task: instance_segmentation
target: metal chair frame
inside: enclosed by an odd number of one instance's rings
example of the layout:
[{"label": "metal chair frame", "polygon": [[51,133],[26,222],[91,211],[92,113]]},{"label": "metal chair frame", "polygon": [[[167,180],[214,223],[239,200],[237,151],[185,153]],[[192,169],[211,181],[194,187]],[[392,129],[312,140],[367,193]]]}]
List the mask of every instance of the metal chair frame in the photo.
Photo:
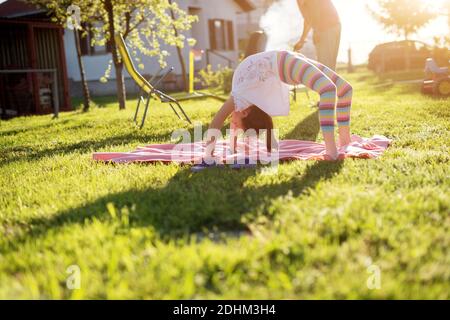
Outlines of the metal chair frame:
[{"label": "metal chair frame", "polygon": [[[123,37],[120,34],[116,36],[116,42],[124,64],[128,72],[139,88],[138,102],[133,120],[138,125],[137,119],[142,102],[145,106],[144,111],[140,126],[141,130],[144,126],[150,104],[151,99],[159,100],[162,103],[167,103],[179,119],[183,119],[182,115],[188,123],[193,124],[178,101],[174,98],[158,89],[157,86],[175,69],[172,67],[168,69],[154,84],[150,83],[158,77],[162,70],[155,74],[149,82],[136,70]],[[178,108],[179,112],[175,109]]]}]

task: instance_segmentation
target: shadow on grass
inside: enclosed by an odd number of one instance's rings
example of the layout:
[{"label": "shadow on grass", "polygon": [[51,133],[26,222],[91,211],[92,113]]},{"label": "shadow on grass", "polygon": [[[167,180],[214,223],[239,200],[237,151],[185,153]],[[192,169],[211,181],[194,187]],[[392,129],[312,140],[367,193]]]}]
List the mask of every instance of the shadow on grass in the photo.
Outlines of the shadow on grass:
[{"label": "shadow on grass", "polygon": [[69,120],[50,119],[48,123],[40,125],[37,125],[15,129],[0,131],[0,137],[5,137],[13,135],[15,135],[27,132],[31,130],[44,130],[50,128],[55,127],[55,125],[61,125],[65,124],[69,122]]},{"label": "shadow on grass", "polygon": [[138,140],[143,142],[148,141],[161,141],[169,139],[171,134],[170,131],[159,134],[138,134],[134,131],[126,134],[113,136],[98,140],[85,140],[65,145],[61,145],[54,148],[49,148],[40,150],[36,150],[31,147],[23,146],[15,146],[10,148],[6,148],[5,154],[24,152],[23,155],[14,154],[0,160],[0,167],[12,163],[19,161],[37,161],[45,157],[52,156],[65,155],[73,153],[85,153],[91,151],[98,150],[107,146],[113,146],[125,144]]},{"label": "shadow on grass", "polygon": [[[3,155],[0,155],[0,167],[19,161],[37,161],[45,157],[65,155],[75,153],[84,153],[92,151],[96,151],[102,148],[110,146],[111,147],[124,144],[128,144],[134,141],[145,145],[151,141],[166,141],[170,140],[172,133],[172,129],[168,128],[163,132],[157,134],[145,133],[145,131],[138,130],[134,128],[130,120],[130,125],[129,132],[125,134],[112,136],[101,139],[93,140],[84,140],[65,144],[61,144],[56,147],[37,149],[35,147],[27,145],[18,145],[5,148]],[[33,130],[38,131],[45,130],[56,126],[54,125],[67,124],[70,120],[65,119],[59,123],[51,123],[43,125],[39,125],[24,129],[17,129],[0,132],[0,137],[18,134]],[[63,131],[83,129],[90,127],[95,131],[95,124],[85,123],[79,124],[72,126],[66,126]],[[186,128],[193,138],[195,127],[190,126]],[[209,124],[203,124],[201,132],[205,132]],[[222,133],[225,134],[225,127]],[[57,130],[61,130],[60,125]]]},{"label": "shadow on grass", "polygon": [[319,181],[332,179],[341,169],[344,162],[310,162],[302,176],[294,176],[288,181],[276,184],[270,183],[259,186],[245,186],[245,181],[259,173],[257,169],[237,171],[230,169],[213,169],[193,174],[189,168],[184,168],[180,171],[162,188],[150,188],[143,190],[130,190],[105,196],[89,204],[62,212],[50,218],[37,218],[27,222],[27,231],[21,235],[8,240],[7,250],[16,250],[25,240],[34,240],[50,232],[58,232],[62,227],[78,224],[89,224],[93,218],[103,221],[108,221],[112,219],[108,213],[106,207],[108,203],[112,203],[119,210],[125,207],[131,209],[129,229],[152,226],[162,239],[172,239],[209,231],[238,233],[250,231],[244,221],[251,221],[261,215],[265,215],[270,219],[270,207],[273,200],[290,193],[295,197],[301,196],[310,188],[314,188]]},{"label": "shadow on grass", "polygon": [[290,139],[301,140],[316,141],[317,138],[320,131],[320,125],[318,115],[318,109],[311,114],[302,121],[297,124],[290,132],[286,134],[283,138],[288,140]]},{"label": "shadow on grass", "polygon": [[[183,167],[164,187],[153,187],[145,189],[133,189],[118,193],[108,195],[86,205],[59,213],[53,217],[32,219],[28,223],[24,234],[8,240],[10,250],[20,247],[20,243],[32,237],[33,239],[58,230],[62,227],[74,224],[88,224],[94,218],[104,221],[111,219],[106,209],[107,203],[113,203],[117,210],[126,207],[131,209],[130,220],[130,228],[152,226],[163,239],[179,237],[212,230],[222,232],[233,231],[231,232],[249,231],[245,221],[251,221],[260,215],[270,216],[270,207],[273,200],[290,193],[295,197],[301,196],[310,188],[314,188],[319,181],[332,179],[341,170],[343,162],[319,162],[309,163],[302,175],[293,176],[287,181],[280,183],[266,183],[258,186],[246,185],[247,180],[259,174],[259,169],[249,169],[237,171],[228,168],[207,170],[193,174],[188,166]],[[292,130],[287,136],[292,139],[313,138],[319,134],[317,112],[314,112]],[[131,164],[141,166],[146,164]]]}]

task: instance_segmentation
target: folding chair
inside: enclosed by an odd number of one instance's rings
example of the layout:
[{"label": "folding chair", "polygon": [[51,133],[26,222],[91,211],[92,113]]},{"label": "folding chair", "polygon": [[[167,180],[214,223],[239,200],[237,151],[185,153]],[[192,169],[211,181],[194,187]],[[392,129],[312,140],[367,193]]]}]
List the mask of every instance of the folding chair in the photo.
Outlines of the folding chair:
[{"label": "folding chair", "polygon": [[192,123],[190,119],[185,112],[178,101],[174,98],[156,89],[157,85],[161,83],[173,70],[173,66],[153,85],[142,76],[136,69],[132,60],[125,42],[121,34],[115,36],[116,43],[123,62],[128,72],[140,89],[136,110],[134,118],[134,122],[137,123],[137,118],[141,102],[145,105],[144,113],[141,121],[140,130],[144,126],[149,106],[151,98],[154,98],[163,103],[168,103],[171,108],[178,118],[182,120],[182,118],[175,108],[177,107],[187,122]]},{"label": "folding chair", "polygon": [[294,86],[291,90],[291,92],[293,96],[294,101],[297,102],[298,91],[296,90],[300,90],[300,92],[304,92],[307,98],[309,107],[313,107],[317,105],[316,104],[312,102],[310,97],[308,88],[306,86],[302,85],[296,85],[298,86]]}]

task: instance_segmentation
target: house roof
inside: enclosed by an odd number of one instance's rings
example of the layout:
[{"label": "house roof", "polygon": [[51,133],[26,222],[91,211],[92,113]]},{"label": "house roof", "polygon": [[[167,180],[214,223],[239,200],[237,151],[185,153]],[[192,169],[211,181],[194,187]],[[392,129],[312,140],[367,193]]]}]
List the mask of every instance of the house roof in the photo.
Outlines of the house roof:
[{"label": "house roof", "polygon": [[32,4],[30,4],[24,1],[16,0],[8,0],[0,4],[0,17],[7,18],[15,18],[32,15],[45,12],[46,11]]},{"label": "house roof", "polygon": [[251,0],[234,0],[241,8],[242,10],[246,12],[251,11],[255,9],[255,7]]}]

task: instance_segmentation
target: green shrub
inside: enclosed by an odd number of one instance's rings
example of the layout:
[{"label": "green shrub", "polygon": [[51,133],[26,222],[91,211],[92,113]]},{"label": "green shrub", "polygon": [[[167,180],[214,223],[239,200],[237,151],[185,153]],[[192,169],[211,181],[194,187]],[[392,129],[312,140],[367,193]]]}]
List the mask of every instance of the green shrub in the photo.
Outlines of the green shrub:
[{"label": "green shrub", "polygon": [[200,83],[204,86],[211,88],[220,88],[226,94],[231,92],[232,86],[232,80],[234,72],[232,68],[226,67],[221,68],[220,64],[218,68],[215,72],[210,64],[207,67],[199,72],[200,79],[195,80]]}]

